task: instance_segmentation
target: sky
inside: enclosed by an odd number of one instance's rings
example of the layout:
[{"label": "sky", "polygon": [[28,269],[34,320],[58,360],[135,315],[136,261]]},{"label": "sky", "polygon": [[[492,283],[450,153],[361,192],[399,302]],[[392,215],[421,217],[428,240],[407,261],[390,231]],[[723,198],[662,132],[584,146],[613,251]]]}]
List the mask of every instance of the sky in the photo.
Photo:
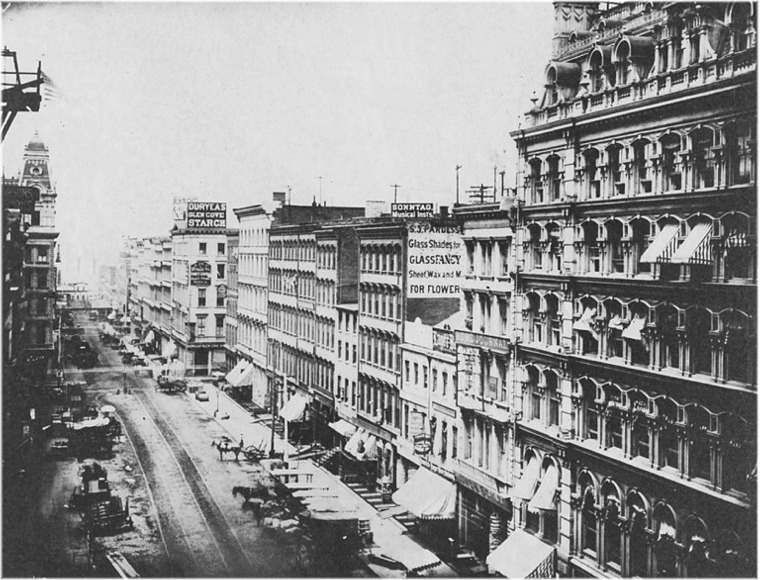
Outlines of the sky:
[{"label": "sky", "polygon": [[[325,3],[197,2],[17,3],[3,9],[3,44],[18,53],[21,70],[35,70],[38,60],[55,85],[58,98],[46,100],[40,113],[19,114],[3,144],[3,166],[6,177],[19,172],[24,148],[36,131],[49,148],[51,174],[58,190],[58,226],[64,282],[84,278],[91,260],[114,264],[124,236],[167,235],[172,225],[172,198],[193,197],[201,201],[225,201],[230,209],[270,200],[272,192],[290,189],[293,204],[323,201],[331,205],[364,205],[366,200],[393,201],[393,184],[399,184],[398,201],[431,201],[441,205],[453,205],[459,164],[461,200],[472,185],[493,184],[494,166],[505,173],[506,184],[513,187],[517,155],[509,132],[518,128],[533,93],[541,91],[545,67],[550,57],[552,6],[549,1],[522,3]],[[237,226],[231,210],[227,225]]]}]

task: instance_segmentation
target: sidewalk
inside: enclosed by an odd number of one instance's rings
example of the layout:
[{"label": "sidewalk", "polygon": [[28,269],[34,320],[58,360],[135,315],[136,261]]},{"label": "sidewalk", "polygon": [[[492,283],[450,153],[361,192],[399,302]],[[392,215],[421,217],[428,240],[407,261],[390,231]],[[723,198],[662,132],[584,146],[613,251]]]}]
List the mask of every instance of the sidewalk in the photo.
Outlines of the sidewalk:
[{"label": "sidewalk", "polygon": [[[375,555],[383,554],[398,560],[400,555],[409,568],[439,562],[435,567],[420,571],[419,576],[442,577],[457,577],[457,573],[434,554],[417,543],[413,538],[406,534],[406,528],[393,518],[381,518],[379,513],[368,503],[345,484],[335,475],[308,459],[299,461],[289,460],[290,469],[301,467],[314,472],[313,483],[328,488],[330,494],[336,495],[339,501],[348,508],[356,508],[359,519],[368,520],[373,534],[373,546],[368,550]],[[271,425],[253,417],[241,406],[211,384],[207,382],[206,387],[210,394],[208,402],[194,401],[212,417],[217,408],[217,395],[219,410],[216,422],[229,433],[231,438],[236,441],[242,437],[246,445],[255,444],[265,441],[267,450],[271,439]],[[380,577],[402,577],[404,572],[370,564],[370,568]],[[292,455],[295,451],[294,447],[275,436],[275,451],[286,451]],[[226,419],[220,419],[226,415],[230,416]]]}]

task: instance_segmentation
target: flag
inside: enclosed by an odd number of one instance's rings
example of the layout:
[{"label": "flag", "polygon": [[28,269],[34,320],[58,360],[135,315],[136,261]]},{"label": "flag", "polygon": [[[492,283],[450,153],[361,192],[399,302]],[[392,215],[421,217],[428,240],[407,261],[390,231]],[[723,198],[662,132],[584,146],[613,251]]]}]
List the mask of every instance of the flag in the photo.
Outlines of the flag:
[{"label": "flag", "polygon": [[63,96],[59,89],[51,77],[49,77],[46,73],[42,72],[42,91],[43,101],[58,101],[63,100]]}]

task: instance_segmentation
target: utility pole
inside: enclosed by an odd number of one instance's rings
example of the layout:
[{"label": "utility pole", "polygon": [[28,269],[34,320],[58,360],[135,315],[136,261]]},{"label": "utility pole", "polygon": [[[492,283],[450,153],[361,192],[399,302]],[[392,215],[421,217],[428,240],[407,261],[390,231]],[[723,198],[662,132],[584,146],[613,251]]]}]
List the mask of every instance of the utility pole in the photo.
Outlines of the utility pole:
[{"label": "utility pole", "polygon": [[500,189],[501,197],[505,196],[504,195],[504,184],[505,172],[503,169],[500,173],[501,179],[501,191]]},{"label": "utility pole", "polygon": [[473,186],[466,192],[470,194],[470,199],[477,201],[481,204],[485,203],[486,190],[491,189],[491,186],[485,186],[483,183],[478,186]]},{"label": "utility pole", "polygon": [[493,192],[493,201],[496,202],[497,198],[496,199],[497,185],[497,167],[498,166],[494,165],[494,171]]},{"label": "utility pole", "polygon": [[460,202],[459,193],[460,189],[459,182],[459,172],[462,167],[461,165],[456,165],[455,172],[456,170],[456,204],[458,205]]},{"label": "utility pole", "polygon": [[394,203],[397,203],[397,191],[401,186],[397,184],[392,185],[391,186],[394,190]]},{"label": "utility pole", "polygon": [[[287,464],[289,458],[288,455],[288,421],[286,417],[283,417],[284,423],[284,440],[283,457],[283,461]],[[283,369],[282,374],[283,402],[283,408],[287,402],[285,399],[287,398],[287,378],[285,373]]]},{"label": "utility pole", "polygon": [[319,203],[321,206],[322,202],[322,176],[320,176],[318,177],[319,181]]}]

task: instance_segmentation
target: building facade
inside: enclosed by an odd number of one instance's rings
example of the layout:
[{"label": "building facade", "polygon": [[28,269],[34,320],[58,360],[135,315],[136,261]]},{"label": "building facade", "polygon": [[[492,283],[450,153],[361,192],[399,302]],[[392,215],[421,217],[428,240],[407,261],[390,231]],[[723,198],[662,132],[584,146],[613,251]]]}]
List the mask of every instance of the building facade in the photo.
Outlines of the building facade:
[{"label": "building facade", "polygon": [[242,388],[246,390],[246,399],[251,401],[259,407],[266,408],[270,406],[269,396],[268,365],[268,290],[269,230],[272,217],[260,204],[234,209],[239,222],[237,334],[235,345],[237,361],[244,360],[251,366],[246,371],[245,384]]},{"label": "building facade", "polygon": [[184,227],[172,230],[172,295],[171,336],[177,347],[177,356],[191,374],[200,376],[223,370],[226,366],[225,335],[225,301],[227,286],[227,228],[219,228],[207,231]]},{"label": "building facade", "polygon": [[756,169],[755,165],[756,89],[755,6],[749,3],[626,3],[601,11],[596,3],[556,3],[552,61],[547,65],[545,92],[528,114],[523,128],[512,133],[519,152],[518,180],[520,208],[516,243],[516,384],[514,402],[513,525],[556,549],[558,571],[573,576],[638,576],[753,575],[756,568],[755,440],[756,434]]}]

